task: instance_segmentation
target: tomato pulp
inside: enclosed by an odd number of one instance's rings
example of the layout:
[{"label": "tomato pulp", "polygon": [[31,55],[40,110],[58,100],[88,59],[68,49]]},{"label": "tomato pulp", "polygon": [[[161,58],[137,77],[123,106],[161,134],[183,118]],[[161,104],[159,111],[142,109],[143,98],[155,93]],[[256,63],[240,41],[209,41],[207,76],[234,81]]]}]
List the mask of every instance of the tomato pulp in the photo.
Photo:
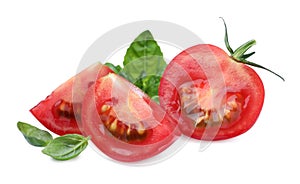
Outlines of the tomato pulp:
[{"label": "tomato pulp", "polygon": [[93,84],[97,78],[106,75],[112,71],[108,67],[101,64],[102,63],[97,63],[90,66],[75,76],[71,78],[54,90],[52,93],[30,110],[30,111],[46,128],[55,133],[59,135],[74,133],[81,134],[78,124],[80,120],[82,100],[89,86]]},{"label": "tomato pulp", "polygon": [[178,120],[181,131],[186,135],[197,139],[208,140],[219,140],[234,137],[243,133],[250,129],[258,118],[264,102],[264,87],[260,78],[254,70],[246,65],[237,61],[228,55],[221,49],[215,46],[207,44],[200,44],[187,49],[176,56],[168,65],[162,77],[159,88],[160,105],[174,118]]},{"label": "tomato pulp", "polygon": [[89,88],[84,99],[82,109],[82,125],[85,134],[90,136],[93,143],[104,153],[115,160],[129,162],[142,160],[153,156],[161,152],[173,143],[180,134],[177,128],[177,122],[172,119],[157,103],[153,101],[143,92],[138,88],[123,78],[112,73],[97,80],[93,86]]}]

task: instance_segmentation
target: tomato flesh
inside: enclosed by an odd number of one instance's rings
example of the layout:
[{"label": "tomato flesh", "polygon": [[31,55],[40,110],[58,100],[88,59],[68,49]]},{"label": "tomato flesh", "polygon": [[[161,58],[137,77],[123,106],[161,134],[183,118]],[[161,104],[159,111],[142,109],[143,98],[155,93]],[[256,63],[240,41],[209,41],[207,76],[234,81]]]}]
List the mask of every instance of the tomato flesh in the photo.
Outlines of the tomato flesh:
[{"label": "tomato flesh", "polygon": [[215,46],[203,44],[194,46],[185,50],[175,57],[168,65],[162,77],[159,89],[160,103],[164,108],[173,118],[178,120],[181,131],[186,135],[197,139],[208,140],[219,140],[234,137],[243,133],[250,129],[257,119],[263,106],[264,96],[264,89],[262,81],[253,69],[241,63],[236,62],[221,49]]},{"label": "tomato flesh", "polygon": [[99,77],[106,75],[112,71],[107,67],[99,63],[97,63],[90,66],[75,76],[71,78],[57,88],[44,100],[43,100],[29,111],[48,129],[56,134],[61,135],[73,133],[82,134],[78,124],[80,120],[82,102],[84,95],[91,84]]},{"label": "tomato flesh", "polygon": [[123,78],[115,74],[110,74],[97,80],[95,84],[88,91],[84,99],[82,110],[82,122],[84,133],[90,136],[93,143],[104,153],[115,160],[129,162],[144,160],[153,156],[161,152],[171,145],[176,140],[180,133],[177,127],[177,122],[167,115],[163,109],[156,103],[150,100],[150,98],[138,88]]}]

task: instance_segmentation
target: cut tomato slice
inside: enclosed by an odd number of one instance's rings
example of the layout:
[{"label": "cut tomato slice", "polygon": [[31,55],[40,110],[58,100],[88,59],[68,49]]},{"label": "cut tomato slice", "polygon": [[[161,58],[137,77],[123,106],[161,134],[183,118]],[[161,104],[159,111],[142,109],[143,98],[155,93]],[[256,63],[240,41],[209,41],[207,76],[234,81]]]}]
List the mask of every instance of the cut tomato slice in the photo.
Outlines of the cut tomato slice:
[{"label": "cut tomato slice", "polygon": [[167,115],[163,109],[155,102],[150,100],[148,96],[138,88],[123,78],[112,73],[97,80],[95,84],[89,89],[84,99],[82,109],[82,122],[84,133],[90,136],[93,143],[104,153],[115,160],[129,162],[142,160],[153,156],[161,152],[171,145],[181,133],[177,128],[177,122]]},{"label": "cut tomato slice", "polygon": [[247,131],[253,126],[259,115],[263,105],[264,97],[264,89],[262,81],[255,71],[246,65],[235,61],[232,57],[228,56],[222,49],[212,45],[201,44],[189,48],[182,52],[173,59],[167,67],[162,77],[159,89],[160,103],[164,108],[173,118],[178,120],[181,131],[186,135],[197,139],[212,140],[217,140],[230,138],[241,134]]},{"label": "cut tomato slice", "polygon": [[112,71],[108,67],[101,64],[102,63],[97,63],[90,66],[75,76],[68,80],[57,88],[44,100],[43,100],[30,110],[30,111],[46,128],[55,133],[59,135],[74,133],[81,134],[81,132],[78,126],[80,119],[82,100],[89,86],[93,84],[97,78],[106,75]]}]

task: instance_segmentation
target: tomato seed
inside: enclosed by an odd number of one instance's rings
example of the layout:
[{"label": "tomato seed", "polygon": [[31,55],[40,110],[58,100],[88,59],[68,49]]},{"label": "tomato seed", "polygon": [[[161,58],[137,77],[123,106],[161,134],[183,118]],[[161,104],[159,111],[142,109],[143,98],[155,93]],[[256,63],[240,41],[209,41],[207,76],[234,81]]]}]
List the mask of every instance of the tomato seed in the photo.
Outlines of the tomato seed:
[{"label": "tomato seed", "polygon": [[104,105],[101,107],[101,111],[102,113],[105,112],[110,109],[110,106],[108,105]]}]

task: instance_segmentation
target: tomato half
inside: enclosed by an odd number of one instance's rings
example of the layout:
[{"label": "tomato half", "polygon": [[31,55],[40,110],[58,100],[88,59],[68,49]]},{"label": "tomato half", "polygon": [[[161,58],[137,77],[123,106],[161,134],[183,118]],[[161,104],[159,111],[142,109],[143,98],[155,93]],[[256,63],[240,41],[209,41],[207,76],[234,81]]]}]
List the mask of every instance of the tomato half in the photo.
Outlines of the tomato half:
[{"label": "tomato half", "polygon": [[78,74],[68,80],[53,91],[52,93],[30,110],[30,111],[46,128],[55,133],[59,135],[73,133],[82,134],[77,124],[80,120],[82,100],[89,86],[93,84],[97,78],[106,75],[112,71],[108,67],[101,64],[101,63],[97,63],[90,66]]},{"label": "tomato half", "polygon": [[176,56],[168,65],[162,77],[159,88],[160,104],[173,118],[178,120],[181,131],[186,135],[197,139],[210,140],[219,140],[234,137],[243,133],[250,129],[258,118],[264,102],[264,89],[262,81],[255,71],[246,65],[236,61],[221,49],[215,46],[206,44],[202,44],[191,47],[185,50]]},{"label": "tomato half", "polygon": [[138,88],[123,78],[112,73],[97,80],[95,84],[89,89],[84,99],[82,109],[82,125],[85,134],[90,136],[93,143],[104,153],[115,160],[129,162],[142,160],[153,156],[161,152],[171,145],[181,133],[177,127],[177,122],[167,115],[163,109]]}]

